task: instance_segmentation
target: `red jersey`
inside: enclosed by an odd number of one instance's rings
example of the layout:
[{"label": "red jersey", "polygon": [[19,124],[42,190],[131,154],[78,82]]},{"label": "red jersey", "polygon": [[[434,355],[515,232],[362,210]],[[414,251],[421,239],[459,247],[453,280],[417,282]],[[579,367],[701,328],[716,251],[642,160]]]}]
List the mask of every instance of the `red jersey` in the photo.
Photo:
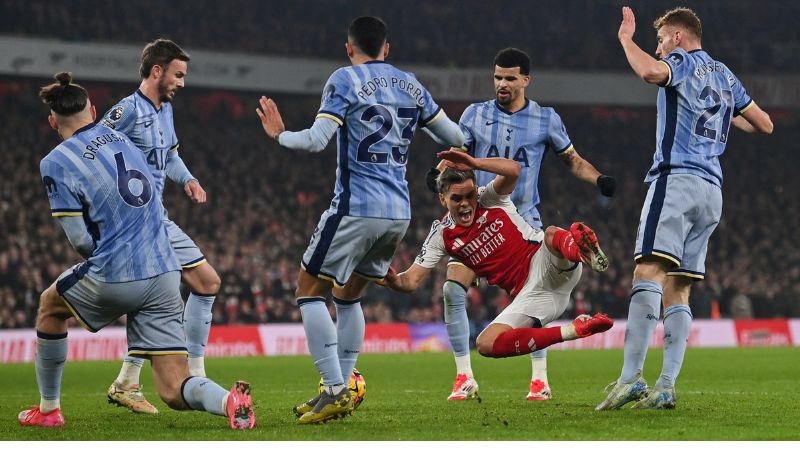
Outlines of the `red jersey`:
[{"label": "red jersey", "polygon": [[479,194],[478,205],[472,225],[465,227],[456,224],[449,213],[440,221],[435,221],[415,263],[423,267],[432,268],[447,254],[455,258],[475,272],[478,276],[486,278],[490,283],[501,287],[507,291],[513,299],[527,281],[531,259],[541,246],[543,234],[533,229],[518,213],[509,195],[499,195],[494,191],[493,182],[480,189]]}]

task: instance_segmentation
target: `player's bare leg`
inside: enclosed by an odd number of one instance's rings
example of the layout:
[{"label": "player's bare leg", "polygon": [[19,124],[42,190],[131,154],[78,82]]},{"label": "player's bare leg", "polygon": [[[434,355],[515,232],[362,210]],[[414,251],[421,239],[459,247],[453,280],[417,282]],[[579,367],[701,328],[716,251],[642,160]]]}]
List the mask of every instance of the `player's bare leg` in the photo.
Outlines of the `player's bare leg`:
[{"label": "player's bare leg", "polygon": [[452,261],[448,264],[447,273],[447,280],[443,286],[444,316],[450,343],[453,350],[456,366],[456,378],[448,400],[455,401],[465,400],[477,396],[479,387],[475,380],[471,366],[469,342],[470,328],[466,308],[468,290],[475,280],[475,275],[472,270],[460,263]]}]

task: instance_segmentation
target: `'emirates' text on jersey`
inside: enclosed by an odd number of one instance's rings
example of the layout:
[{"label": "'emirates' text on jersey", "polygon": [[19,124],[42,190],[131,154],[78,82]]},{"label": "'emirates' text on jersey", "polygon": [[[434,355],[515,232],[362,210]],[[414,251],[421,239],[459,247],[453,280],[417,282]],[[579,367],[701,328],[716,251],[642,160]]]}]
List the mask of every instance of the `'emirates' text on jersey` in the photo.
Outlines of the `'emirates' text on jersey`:
[{"label": "'emirates' text on jersey", "polygon": [[[466,140],[465,144],[472,155],[479,158],[496,157],[503,157],[517,161],[522,169],[518,184],[511,198],[522,216],[541,218],[538,208],[540,201],[538,189],[538,180],[542,161],[548,148],[560,155],[573,147],[560,116],[551,107],[543,107],[532,101],[526,99],[525,106],[519,111],[512,113],[499,106],[495,100],[472,104],[464,111],[459,122]],[[476,170],[477,184],[482,187],[494,179],[495,174]]]},{"label": "'emirates' text on jersey", "polygon": [[669,76],[664,86],[659,89],[657,106],[658,110],[657,139],[653,164],[644,181],[649,182],[669,173],[693,174],[721,186],[723,177],[718,157],[724,152],[730,130],[732,118],[742,113],[753,104],[738,78],[722,63],[714,60],[704,51],[699,49],[687,52],[681,48],[677,48],[660,61],[669,67]]},{"label": "'emirates' text on jersey", "polygon": [[481,189],[473,224],[468,227],[457,225],[449,213],[440,221],[435,221],[415,263],[426,268],[433,268],[447,254],[456,258],[479,276],[484,277],[492,284],[497,285],[506,290],[513,299],[526,283],[529,274],[531,259],[541,246],[541,242],[532,240],[537,232],[520,216],[509,195],[498,195],[491,183]]},{"label": "'emirates' text on jersey", "polygon": [[155,187],[158,198],[162,200],[165,185],[167,160],[169,151],[177,151],[178,141],[174,127],[172,105],[168,102],[163,102],[158,110],[150,99],[137,89],[135,93],[122,99],[107,112],[103,118],[102,124],[126,135],[144,154],[148,163],[150,172],[155,180]]},{"label": "'emirates' text on jersey", "polygon": [[90,275],[102,282],[124,282],[146,279],[171,271],[180,270],[179,264],[170,244],[166,229],[163,223],[163,208],[159,197],[155,195],[154,182],[142,153],[128,141],[126,136],[102,125],[92,124],[80,129],[71,137],[54,148],[40,163],[40,170],[54,217],[69,216],[82,217],[95,243],[95,249],[88,259]]},{"label": "'emirates' text on jersey", "polygon": [[382,61],[372,61],[355,66],[340,68],[333,73],[325,85],[318,117],[336,121],[340,126],[337,132],[337,166],[335,189],[331,209],[340,215],[395,219],[410,219],[410,200],[405,176],[409,147],[417,125],[423,127],[437,119],[442,112],[429,93],[413,75]]}]

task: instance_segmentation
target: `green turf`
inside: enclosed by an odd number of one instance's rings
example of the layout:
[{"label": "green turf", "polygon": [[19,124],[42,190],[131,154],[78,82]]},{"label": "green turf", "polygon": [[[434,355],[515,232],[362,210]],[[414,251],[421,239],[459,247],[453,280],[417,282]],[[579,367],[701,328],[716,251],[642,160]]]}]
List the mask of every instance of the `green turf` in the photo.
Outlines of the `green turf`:
[{"label": "green turf", "polygon": [[[215,440],[253,439],[258,440],[727,440],[800,440],[800,348],[762,348],[758,349],[689,349],[680,382],[678,408],[671,411],[593,411],[594,406],[604,398],[603,387],[618,375],[622,357],[620,350],[550,351],[548,366],[554,397],[550,402],[529,402],[525,400],[531,361],[526,357],[493,360],[473,355],[473,364],[481,389],[482,401],[445,402],[454,377],[452,356],[444,353],[424,354],[361,355],[358,366],[367,380],[368,397],[353,417],[314,426],[296,426],[291,407],[314,394],[318,378],[309,357],[227,358],[208,360],[208,373],[226,386],[239,377],[252,382],[258,424],[255,430],[234,431],[227,428],[226,419],[198,412],[177,412],[169,410],[154,394],[149,365],[143,370],[146,396],[163,412],[158,416],[141,416],[107,404],[104,391],[116,375],[120,364],[113,362],[67,363],[61,400],[68,424],[61,430],[22,428],[15,419],[18,411],[38,401],[33,365],[0,365],[0,439],[23,440],[182,440],[186,439]],[[651,350],[645,378],[653,384],[660,368],[661,352]]]}]

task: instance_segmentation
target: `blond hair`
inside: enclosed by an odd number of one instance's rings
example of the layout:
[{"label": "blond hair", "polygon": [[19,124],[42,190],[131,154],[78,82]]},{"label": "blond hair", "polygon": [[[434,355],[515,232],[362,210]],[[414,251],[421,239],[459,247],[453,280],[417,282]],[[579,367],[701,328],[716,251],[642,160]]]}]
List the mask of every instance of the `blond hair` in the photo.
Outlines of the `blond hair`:
[{"label": "blond hair", "polygon": [[664,13],[663,15],[654,21],[653,26],[657,30],[664,26],[675,26],[681,28],[695,36],[699,41],[702,37],[702,27],[700,19],[694,11],[685,7],[678,7]]}]

